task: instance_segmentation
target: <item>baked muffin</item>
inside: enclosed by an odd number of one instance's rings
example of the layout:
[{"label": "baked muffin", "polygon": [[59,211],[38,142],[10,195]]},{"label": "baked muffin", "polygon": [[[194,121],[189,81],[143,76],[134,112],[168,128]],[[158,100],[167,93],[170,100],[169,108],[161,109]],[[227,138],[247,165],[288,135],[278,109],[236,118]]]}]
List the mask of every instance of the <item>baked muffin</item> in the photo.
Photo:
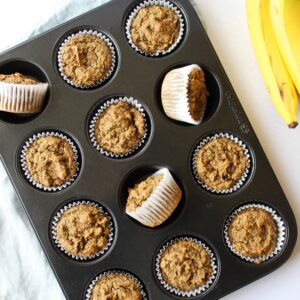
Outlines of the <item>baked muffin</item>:
[{"label": "baked muffin", "polygon": [[205,75],[200,66],[193,64],[182,68],[171,70],[165,77],[163,81],[161,95],[163,108],[167,116],[172,119],[183,122],[195,125],[200,124],[203,118],[209,93],[206,86]]},{"label": "baked muffin", "polygon": [[197,179],[211,191],[228,191],[244,178],[246,170],[250,168],[250,162],[245,150],[244,147],[229,138],[229,136],[224,135],[213,138],[196,150],[193,164]]},{"label": "baked muffin", "polygon": [[20,73],[7,74],[9,75],[0,74],[0,110],[13,113],[37,113],[42,109],[48,87],[48,83],[41,83]]},{"label": "baked muffin", "polygon": [[76,34],[65,41],[65,42],[60,49],[58,57],[60,71],[63,78],[73,85],[85,88],[92,87],[99,84],[109,76],[113,66],[113,53],[106,41],[102,38],[95,34],[89,33],[83,33],[81,34]]},{"label": "baked muffin", "polygon": [[132,21],[130,31],[131,40],[136,47],[145,53],[150,54],[159,53],[167,50],[173,46],[176,42],[179,36],[180,30],[180,19],[175,10],[167,7],[156,5],[142,7],[135,16]]},{"label": "baked muffin", "polygon": [[118,155],[125,155],[135,150],[141,143],[144,137],[146,124],[145,125],[145,120],[141,112],[134,106],[124,101],[119,101],[112,104],[101,113],[95,122],[94,133],[96,143],[105,151]]},{"label": "baked muffin", "polygon": [[26,167],[30,176],[35,182],[37,184],[47,188],[60,187],[72,179],[76,174],[77,168],[76,159],[76,155],[69,142],[61,137],[49,135],[51,136],[42,136],[33,141],[26,151],[25,157]]},{"label": "baked muffin", "polygon": [[111,231],[109,223],[110,223],[108,216],[103,213],[99,208],[89,204],[79,204],[65,210],[60,216],[55,231],[56,236],[55,238],[62,248],[70,255],[70,254],[76,257],[83,257],[88,258],[93,256],[107,248]]},{"label": "baked muffin", "polygon": [[227,235],[231,246],[235,252],[244,257],[247,257],[255,259],[257,264],[261,262],[261,258],[269,255],[276,249],[278,237],[278,227],[271,213],[261,208],[255,207],[249,207],[238,212],[231,220],[228,226]]},{"label": "baked muffin", "polygon": [[144,180],[136,184],[128,189],[128,196],[126,204],[126,213],[130,216],[144,225],[150,227],[157,227],[166,221],[172,214],[180,202],[182,195],[182,191],[173,178],[168,169],[163,168]]},{"label": "baked muffin", "polygon": [[100,277],[100,278],[95,284],[92,290],[91,295],[89,298],[91,300],[103,300],[107,299],[112,300],[142,300],[143,298],[142,292],[139,283],[130,276],[126,274],[114,272],[112,272],[105,275]]},{"label": "baked muffin", "polygon": [[175,289],[179,292],[189,292],[197,290],[207,284],[211,279],[214,272],[211,256],[205,248],[191,239],[184,240],[177,240],[172,243],[162,252],[159,263],[159,267],[162,278],[165,284],[169,285],[171,288]]}]

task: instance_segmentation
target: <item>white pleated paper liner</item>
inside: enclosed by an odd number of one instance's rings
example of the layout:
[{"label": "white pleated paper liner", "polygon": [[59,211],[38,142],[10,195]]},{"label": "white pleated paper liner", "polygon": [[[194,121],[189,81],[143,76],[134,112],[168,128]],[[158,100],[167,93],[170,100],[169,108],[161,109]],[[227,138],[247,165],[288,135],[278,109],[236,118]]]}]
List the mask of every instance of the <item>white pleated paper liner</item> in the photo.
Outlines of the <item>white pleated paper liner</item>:
[{"label": "white pleated paper liner", "polygon": [[[95,149],[101,154],[111,158],[118,158],[122,159],[132,155],[143,146],[148,136],[148,130],[149,126],[147,118],[145,109],[143,107],[138,101],[131,97],[120,97],[115,99],[113,98],[107,101],[102,105],[99,108],[89,123],[89,134],[90,140]],[[105,150],[97,141],[95,134],[96,125],[97,121],[108,108],[112,105],[119,102],[125,102],[134,107],[139,111],[144,120],[144,134],[139,143],[135,148],[126,153],[120,154]]]},{"label": "white pleated paper liner", "polygon": [[48,83],[26,84],[17,84],[2,82],[0,82],[0,111],[7,111],[5,112],[24,114],[41,112],[40,111],[42,108],[48,88]]},{"label": "white pleated paper liner", "polygon": [[142,298],[142,300],[147,300],[148,298],[146,290],[144,284],[134,275],[130,272],[124,270],[118,269],[114,269],[112,270],[108,270],[104,272],[99,275],[94,279],[92,281],[89,285],[86,293],[85,300],[90,300],[92,295],[93,290],[97,282],[103,278],[107,276],[116,274],[123,275],[124,275],[133,280],[138,286],[139,287]]},{"label": "white pleated paper liner", "polygon": [[200,117],[197,121],[192,116],[189,106],[189,97],[188,93],[189,77],[193,70],[197,70],[202,71],[201,67],[195,64],[193,64],[182,68],[171,70],[165,77],[163,81],[161,95],[163,108],[167,116],[172,119],[194,125],[199,125],[202,121],[205,113],[206,107],[206,102]]},{"label": "white pleated paper liner", "polygon": [[[106,209],[100,205],[91,201],[85,200],[83,201],[76,201],[66,205],[57,212],[53,219],[51,224],[51,228],[52,238],[55,244],[61,252],[70,258],[79,261],[88,261],[96,259],[102,257],[110,248],[113,242],[115,235],[115,229],[112,218]],[[60,219],[65,212],[74,207],[81,205],[88,205],[92,206],[96,208],[109,219],[109,228],[110,232],[106,246],[100,251],[90,256],[78,256],[66,250],[61,244],[57,237],[57,226]]]},{"label": "white pleated paper liner", "polygon": [[[157,278],[164,289],[173,294],[180,297],[189,298],[201,295],[205,292],[211,287],[215,280],[217,275],[218,270],[217,261],[216,257],[212,250],[203,242],[195,238],[191,237],[180,237],[172,240],[168,242],[164,245],[160,249],[155,261],[155,270]],[[169,285],[164,279],[160,269],[160,264],[161,258],[164,252],[167,248],[180,241],[190,241],[196,243],[205,249],[210,257],[211,263],[212,273],[210,277],[205,284],[201,285],[196,289],[189,291],[182,291],[175,288]]]},{"label": "white pleated paper liner", "polygon": [[151,175],[151,177],[156,177],[160,175],[164,175],[157,187],[153,191],[147,200],[144,201],[140,207],[133,211],[128,211],[127,208],[125,213],[142,224],[149,227],[156,227],[160,225],[166,221],[173,213],[177,207],[180,201],[182,196],[182,192],[180,188],[176,182],[167,168],[163,168]]},{"label": "white pleated paper liner", "polygon": [[[101,85],[109,79],[115,71],[117,63],[117,51],[112,41],[108,36],[101,32],[95,30],[89,29],[91,30],[81,30],[67,37],[64,41],[60,46],[58,52],[57,58],[58,64],[58,69],[61,76],[68,84],[77,88],[84,89],[92,89],[97,87]],[[80,85],[70,79],[64,72],[64,66],[62,60],[62,51],[65,45],[73,38],[82,35],[91,35],[95,36],[99,38],[106,43],[111,52],[112,58],[112,64],[110,69],[103,78],[102,78],[97,82],[95,84],[89,85]]]},{"label": "white pleated paper liner", "polygon": [[[184,36],[186,30],[186,26],[184,18],[182,13],[176,5],[170,1],[166,0],[147,0],[145,1],[141,1],[132,11],[127,19],[125,28],[126,32],[127,39],[132,48],[137,52],[145,56],[158,57],[166,55],[170,53],[175,50],[182,40]],[[180,26],[179,34],[177,39],[168,49],[164,50],[160,50],[154,53],[149,53],[144,51],[137,46],[133,41],[131,35],[131,26],[133,21],[137,15],[140,9],[154,5],[159,6],[165,7],[173,10],[179,18]]]},{"label": "white pleated paper liner", "polygon": [[[202,140],[195,150],[192,159],[192,164],[193,174],[199,185],[200,185],[206,190],[212,193],[221,194],[229,194],[235,192],[241,188],[244,184],[250,175],[252,166],[252,161],[250,151],[248,147],[245,143],[235,136],[231,134],[227,133],[219,133],[214,135],[209,136]],[[228,139],[238,145],[244,149],[244,153],[250,166],[249,168],[246,168],[240,179],[229,189],[224,189],[218,190],[210,187],[203,182],[201,180],[198,175],[197,168],[197,156],[202,147],[208,143],[219,138],[224,138]]]},{"label": "white pleated paper liner", "polygon": [[[224,235],[226,243],[229,249],[236,255],[243,260],[247,262],[254,263],[259,263],[264,262],[274,257],[283,249],[286,239],[286,227],[284,222],[279,214],[274,210],[270,207],[262,204],[248,204],[242,206],[238,208],[230,215],[226,221],[224,229]],[[228,235],[228,231],[231,221],[241,212],[250,208],[257,208],[262,209],[270,214],[275,222],[277,226],[278,231],[277,242],[275,249],[270,253],[264,256],[260,257],[248,257],[241,254],[235,250],[231,243]]]},{"label": "white pleated paper liner", "polygon": [[[36,188],[45,192],[58,192],[63,190],[70,186],[74,182],[78,175],[80,170],[80,157],[79,150],[73,141],[66,135],[62,133],[55,131],[42,131],[35,134],[26,141],[23,145],[21,149],[20,158],[21,169],[25,178],[30,184]],[[37,140],[46,136],[51,136],[59,138],[64,140],[69,143],[74,153],[74,162],[76,166],[76,170],[74,175],[70,179],[60,186],[47,187],[37,182],[33,179],[27,166],[26,159],[26,154],[31,145]]]}]

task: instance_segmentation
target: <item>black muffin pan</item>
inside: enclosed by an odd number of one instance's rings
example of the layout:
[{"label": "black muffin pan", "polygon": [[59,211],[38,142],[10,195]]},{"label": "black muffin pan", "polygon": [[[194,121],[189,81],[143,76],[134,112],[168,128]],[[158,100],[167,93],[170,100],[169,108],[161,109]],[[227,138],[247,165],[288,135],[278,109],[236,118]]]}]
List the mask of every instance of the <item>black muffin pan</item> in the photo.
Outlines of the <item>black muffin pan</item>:
[{"label": "black muffin pan", "polygon": [[[0,55],[0,73],[12,73],[17,71],[49,84],[44,110],[38,115],[20,115],[0,112],[0,148],[1,158],[67,299],[74,300],[84,299],[89,284],[98,274],[110,269],[121,269],[132,273],[142,282],[150,300],[180,299],[162,288],[155,275],[155,255],[164,242],[179,236],[192,236],[205,242],[213,251],[217,259],[218,272],[214,284],[196,299],[217,299],[275,270],[289,258],[295,245],[297,234],[297,229],[294,215],[253,130],[192,5],[187,0],[171,0],[182,12],[186,22],[185,35],[178,47],[168,55],[156,58],[146,57],[134,51],[127,41],[125,30],[126,20],[130,12],[139,1],[125,0],[114,0]],[[59,209],[70,201],[90,200],[100,204],[112,215],[115,231],[115,239],[109,251],[101,258],[84,262],[76,261],[61,253],[53,241],[51,233],[52,218]],[[23,142],[36,132],[49,130],[63,132],[72,138],[78,146],[81,158],[79,175],[73,184],[60,192],[50,193],[36,189],[24,178],[20,166],[20,153]],[[141,103],[148,114],[149,136],[142,148],[126,159],[114,159],[103,156],[91,145],[88,132],[90,118],[95,108],[109,98],[120,96],[133,97]],[[219,195],[204,190],[194,179],[191,162],[193,151],[199,142],[205,137],[218,132],[229,132],[240,138],[250,148],[252,165],[250,174],[241,189],[231,194]],[[226,245],[223,232],[226,219],[234,209],[245,203],[262,203],[273,208],[284,220],[286,228],[286,239],[283,249],[273,258],[258,265],[245,262],[231,252]],[[66,34],[89,28],[94,28],[103,32],[113,41],[117,50],[117,67],[112,77],[105,84],[91,90],[80,90],[69,85],[60,77],[57,67],[57,49]],[[162,167],[168,167],[183,191],[182,201],[172,217],[158,228],[153,229],[147,228],[131,219],[124,212],[127,187]],[[210,94],[204,121],[200,126],[192,126],[171,120],[165,114],[162,107],[160,94],[162,80],[169,70],[196,62],[204,69]]]}]

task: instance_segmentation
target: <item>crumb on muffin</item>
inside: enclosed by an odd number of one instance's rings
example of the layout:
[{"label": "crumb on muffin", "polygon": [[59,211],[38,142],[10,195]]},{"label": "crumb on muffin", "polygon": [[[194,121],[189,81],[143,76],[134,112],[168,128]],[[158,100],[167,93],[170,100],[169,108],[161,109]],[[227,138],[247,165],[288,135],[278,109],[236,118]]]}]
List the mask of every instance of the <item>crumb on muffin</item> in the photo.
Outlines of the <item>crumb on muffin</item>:
[{"label": "crumb on muffin", "polygon": [[61,62],[64,75],[71,81],[80,86],[91,86],[97,84],[101,79],[105,78],[112,66],[112,54],[110,49],[106,43],[102,39],[97,36],[89,34],[83,34],[71,38],[63,47],[61,53]]},{"label": "crumb on muffin", "polygon": [[160,262],[160,268],[164,281],[172,287],[181,291],[191,291],[196,289],[205,284],[211,276],[213,272],[210,255],[209,255],[207,250],[197,243],[189,240],[180,240],[169,246],[162,254]]},{"label": "crumb on muffin", "polygon": [[278,233],[277,225],[271,214],[263,209],[259,208],[248,208],[239,212],[231,221],[228,228],[228,235],[230,243],[236,252],[246,257],[257,258],[259,263],[259,258],[267,255],[271,253],[276,249]]},{"label": "crumb on muffin", "polygon": [[31,177],[39,184],[40,184],[47,188],[61,186],[69,180],[75,175],[76,171],[75,154],[69,142],[59,137],[49,136],[39,138],[32,143],[28,149],[25,156],[26,161],[26,165]]},{"label": "crumb on muffin", "polygon": [[61,216],[57,225],[57,238],[61,245],[67,252],[77,256],[89,257],[99,252],[105,248],[108,243],[110,233],[109,220],[107,216],[96,207],[88,204],[80,204],[66,210]]},{"label": "crumb on muffin", "polygon": [[154,5],[147,7],[141,8],[133,20],[130,31],[131,33],[131,37],[133,42],[138,48],[147,53],[154,53],[158,51],[163,51],[169,49],[176,41],[179,35],[180,27],[180,21],[174,10],[160,6]]},{"label": "crumb on muffin", "polygon": [[250,167],[249,161],[242,146],[239,145],[227,138],[217,138],[210,141],[200,149],[196,156],[196,167],[199,179],[206,185],[211,188],[217,190],[230,189],[241,179],[246,169]]},{"label": "crumb on muffin", "polygon": [[97,142],[104,150],[112,152],[116,154],[126,154],[138,147],[145,133],[145,122],[143,117],[139,110],[126,102],[120,101],[114,104],[113,104],[104,111],[96,121],[95,130],[95,137]]}]

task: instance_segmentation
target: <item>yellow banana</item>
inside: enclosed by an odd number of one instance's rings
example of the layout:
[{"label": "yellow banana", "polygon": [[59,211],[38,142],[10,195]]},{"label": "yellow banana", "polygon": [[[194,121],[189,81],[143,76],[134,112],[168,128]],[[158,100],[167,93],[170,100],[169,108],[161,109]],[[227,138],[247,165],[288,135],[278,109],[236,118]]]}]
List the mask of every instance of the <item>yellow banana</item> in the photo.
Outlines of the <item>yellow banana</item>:
[{"label": "yellow banana", "polygon": [[272,101],[277,111],[283,118],[287,125],[291,128],[295,128],[298,124],[297,112],[298,108],[298,98],[296,90],[291,78],[286,68],[278,47],[271,21],[270,10],[270,0],[246,0],[246,8],[248,25],[253,46],[262,75]]},{"label": "yellow banana", "polygon": [[298,91],[300,93],[300,0],[270,0],[270,6],[271,18],[278,44],[285,63],[287,68]]}]

